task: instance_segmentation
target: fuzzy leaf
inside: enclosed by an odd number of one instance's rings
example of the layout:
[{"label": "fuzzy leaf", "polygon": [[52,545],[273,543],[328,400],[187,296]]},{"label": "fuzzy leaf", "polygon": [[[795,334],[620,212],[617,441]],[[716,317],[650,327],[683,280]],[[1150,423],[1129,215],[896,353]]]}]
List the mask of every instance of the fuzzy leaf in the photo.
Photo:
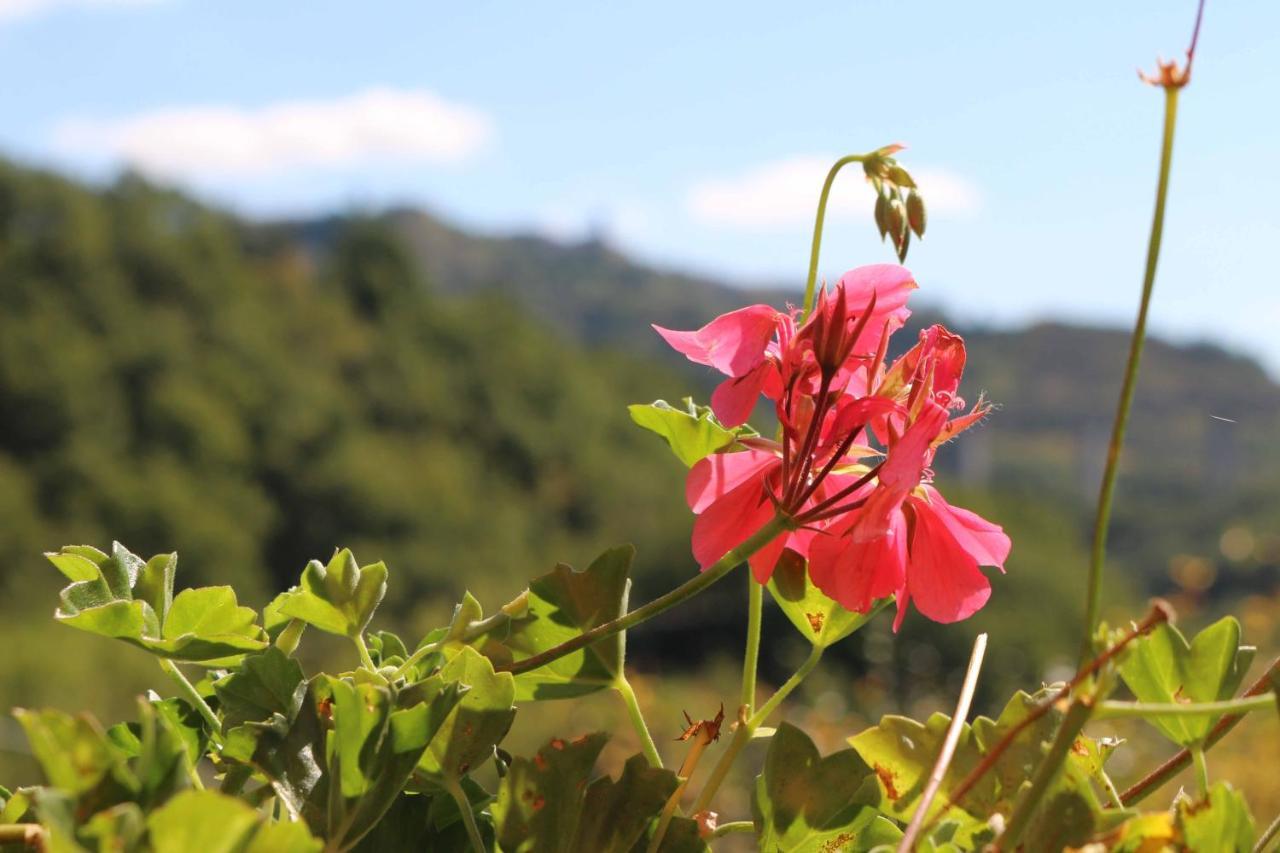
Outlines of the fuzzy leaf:
[{"label": "fuzzy leaf", "polygon": [[1254,842],[1254,824],[1247,805],[1242,795],[1225,782],[1218,782],[1212,786],[1207,799],[1194,802],[1187,800],[1179,801],[1177,809],[1177,822],[1181,829],[1183,842],[1188,850],[1212,850],[1224,853],[1247,853],[1252,850]]},{"label": "fuzzy leaf", "polygon": [[495,745],[504,738],[514,719],[515,683],[510,673],[495,673],[490,661],[470,647],[464,647],[445,665],[439,676],[446,684],[458,683],[468,688],[436,733],[419,763],[419,768],[426,774],[458,779],[491,754]]},{"label": "fuzzy leaf", "polygon": [[638,425],[663,437],[681,462],[690,467],[706,456],[730,446],[737,438],[737,433],[720,425],[709,407],[696,407],[691,398],[684,398],[685,408],[679,409],[662,400],[649,404],[635,404],[628,407],[631,418]]},{"label": "fuzzy leaf", "polygon": [[326,566],[313,559],[304,570],[300,586],[284,593],[276,609],[281,615],[299,619],[324,631],[345,636],[356,636],[365,629],[386,592],[387,569],[382,562],[360,567],[349,549],[340,549]]},{"label": "fuzzy leaf", "polygon": [[499,845],[506,851],[569,851],[582,813],[583,793],[595,762],[608,736],[603,733],[595,733],[570,741],[554,738],[541,748],[532,758],[518,757],[514,759],[499,791],[498,799],[493,808]]},{"label": "fuzzy leaf", "polygon": [[874,615],[874,609],[868,614],[860,614],[846,610],[819,590],[809,579],[806,561],[793,551],[784,550],[768,583],[767,588],[779,606],[799,632],[813,645],[827,647],[848,636],[868,622]]}]

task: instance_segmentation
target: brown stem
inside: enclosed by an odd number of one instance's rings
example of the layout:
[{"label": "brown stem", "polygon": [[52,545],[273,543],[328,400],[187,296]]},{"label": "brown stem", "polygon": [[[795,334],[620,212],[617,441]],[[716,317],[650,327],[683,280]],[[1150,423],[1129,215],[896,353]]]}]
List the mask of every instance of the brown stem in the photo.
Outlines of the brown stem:
[{"label": "brown stem", "polygon": [[1020,734],[1046,714],[1056,704],[1070,695],[1073,689],[1120,653],[1129,643],[1170,619],[1171,609],[1168,604],[1160,600],[1156,600],[1147,616],[1119,641],[1080,669],[1072,680],[1052,696],[1035,707],[996,744],[950,794],[949,805],[956,805],[995,764]]},{"label": "brown stem", "polygon": [[[1125,807],[1136,804],[1191,764],[1192,758],[1191,749],[1184,748],[1153,770],[1121,794],[1121,801]],[[1245,714],[1224,716],[1209,732],[1203,748],[1207,750],[1228,734],[1246,716]],[[1280,671],[1280,657],[1277,657],[1258,680],[1251,685],[1239,698],[1246,698],[1261,695],[1271,689],[1271,678]]]}]

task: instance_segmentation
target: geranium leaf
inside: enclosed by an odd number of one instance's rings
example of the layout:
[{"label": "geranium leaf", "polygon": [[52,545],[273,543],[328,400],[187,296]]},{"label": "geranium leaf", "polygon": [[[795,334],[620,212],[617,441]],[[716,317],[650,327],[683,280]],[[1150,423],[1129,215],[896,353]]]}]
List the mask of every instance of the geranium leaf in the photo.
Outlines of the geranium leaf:
[{"label": "geranium leaf", "polygon": [[[1240,630],[1238,621],[1228,616],[1204,629],[1189,643],[1174,626],[1164,623],[1135,642],[1120,666],[1121,677],[1139,701],[1154,703],[1191,703],[1220,701],[1231,698],[1243,679],[1253,656],[1254,648],[1239,646]],[[1182,746],[1197,744],[1205,738],[1218,718],[1207,714],[1202,716],[1156,716],[1148,721],[1171,740]]]},{"label": "geranium leaf", "polygon": [[273,714],[279,714],[291,724],[301,707],[306,691],[306,681],[300,664],[273,646],[260,654],[248,656],[236,671],[214,682],[213,687],[222,709],[224,729],[228,730],[252,722],[260,723],[270,720]]},{"label": "geranium leaf", "polygon": [[[524,615],[512,620],[506,630],[493,636],[502,646],[482,645],[482,650],[496,660],[519,661],[570,640],[595,627],[618,618],[625,611],[630,584],[628,575],[635,551],[631,545],[612,548],[596,558],[585,571],[577,571],[563,564],[530,583]],[[620,632],[515,678],[516,701],[571,698],[613,686],[622,667],[624,655],[624,634]]]},{"label": "geranium leaf", "polygon": [[569,741],[554,737],[531,758],[515,757],[503,781],[493,810],[499,845],[505,851],[568,851],[577,830],[586,786],[595,762],[607,738],[605,733],[594,733]]},{"label": "geranium leaf", "polygon": [[313,559],[304,570],[300,585],[283,594],[275,610],[281,615],[299,619],[324,631],[345,636],[355,636],[362,633],[386,593],[387,568],[382,562],[360,567],[349,549],[340,549],[326,565]]},{"label": "geranium leaf", "polygon": [[600,851],[604,853],[622,853],[632,850],[679,783],[673,771],[652,767],[643,755],[637,754],[628,759],[619,778],[615,780],[606,775],[592,782],[587,789],[572,851]]},{"label": "geranium leaf", "polygon": [[148,817],[147,825],[150,848],[155,853],[187,853],[196,849],[206,853],[311,853],[320,849],[321,843],[309,835],[302,824],[273,823],[243,801],[212,791],[187,791],[175,797]]},{"label": "geranium leaf", "polygon": [[108,740],[100,726],[90,717],[84,714],[73,716],[54,709],[36,711],[18,708],[13,713],[25,731],[33,753],[50,785],[73,796],[83,794],[96,787],[110,771],[124,763],[127,755]]},{"label": "geranium leaf", "polygon": [[515,715],[515,684],[510,673],[496,673],[490,661],[472,648],[464,647],[444,666],[439,676],[446,683],[464,685],[467,689],[439,728],[419,762],[419,767],[424,773],[457,780],[492,753],[493,748],[507,734]]},{"label": "geranium leaf", "polygon": [[767,585],[770,593],[791,622],[807,641],[816,646],[827,647],[850,635],[869,621],[876,612],[875,607],[866,615],[846,610],[819,590],[809,579],[806,561],[792,550],[784,550]]},{"label": "geranium leaf", "polygon": [[1209,850],[1247,853],[1253,849],[1255,834],[1253,820],[1243,796],[1224,781],[1212,785],[1207,799],[1198,801],[1182,800],[1177,805],[1177,822],[1181,830],[1183,843],[1188,850]]},{"label": "geranium leaf", "polygon": [[881,843],[892,843],[901,837],[901,831],[878,813],[873,803],[878,798],[872,770],[853,749],[846,749],[823,758],[807,734],[783,721],[771,739],[762,774],[756,780],[752,804],[760,848],[781,851],[818,850],[825,844],[833,844],[840,848],[867,849]]},{"label": "geranium leaf", "polygon": [[703,458],[734,443],[738,434],[720,425],[708,407],[696,407],[690,398],[684,398],[685,408],[679,409],[662,400],[649,404],[635,404],[628,407],[631,418],[638,425],[663,437],[681,462],[690,467]]}]

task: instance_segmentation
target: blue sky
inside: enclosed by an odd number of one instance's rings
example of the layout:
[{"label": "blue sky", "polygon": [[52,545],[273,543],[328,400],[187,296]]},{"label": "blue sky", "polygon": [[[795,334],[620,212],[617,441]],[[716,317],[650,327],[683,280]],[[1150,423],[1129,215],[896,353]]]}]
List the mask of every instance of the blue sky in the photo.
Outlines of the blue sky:
[{"label": "blue sky", "polygon": [[[748,282],[801,282],[806,267],[811,214],[826,160],[896,141],[910,146],[900,159],[919,179],[931,211],[930,232],[909,259],[927,297],[971,322],[1014,323],[1046,317],[1128,324],[1134,313],[1153,195],[1162,96],[1137,82],[1135,68],[1152,68],[1157,55],[1182,57],[1194,14],[1194,0],[1133,0],[1123,3],[814,3],[799,11],[765,3],[534,4],[203,0],[0,0],[0,153],[93,177],[106,177],[124,161],[252,215],[268,216],[403,203],[426,206],[468,227],[493,232],[534,229],[567,240],[601,228],[617,246],[647,261]],[[1183,95],[1166,238],[1152,319],[1155,331],[1181,339],[1205,338],[1260,357],[1280,376],[1280,279],[1271,253],[1280,243],[1280,94],[1280,5],[1272,0],[1209,0],[1193,84]],[[890,257],[869,226],[870,192],[853,173],[837,185],[822,267],[825,274]]]}]

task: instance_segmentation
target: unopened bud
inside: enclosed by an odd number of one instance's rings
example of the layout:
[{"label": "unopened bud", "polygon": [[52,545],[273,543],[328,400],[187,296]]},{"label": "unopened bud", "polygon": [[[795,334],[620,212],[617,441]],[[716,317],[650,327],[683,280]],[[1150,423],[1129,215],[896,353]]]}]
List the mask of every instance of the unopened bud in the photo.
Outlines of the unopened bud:
[{"label": "unopened bud", "polygon": [[918,237],[922,237],[925,231],[927,217],[924,203],[922,197],[913,189],[907,196],[906,205],[907,219],[911,229],[915,232]]},{"label": "unopened bud", "polygon": [[882,241],[889,232],[889,222],[888,213],[889,203],[887,198],[882,194],[877,194],[877,197],[874,210],[874,219]]},{"label": "unopened bud", "polygon": [[892,165],[888,170],[887,174],[888,180],[899,187],[908,188],[915,188],[916,184],[904,168],[897,165]]}]

